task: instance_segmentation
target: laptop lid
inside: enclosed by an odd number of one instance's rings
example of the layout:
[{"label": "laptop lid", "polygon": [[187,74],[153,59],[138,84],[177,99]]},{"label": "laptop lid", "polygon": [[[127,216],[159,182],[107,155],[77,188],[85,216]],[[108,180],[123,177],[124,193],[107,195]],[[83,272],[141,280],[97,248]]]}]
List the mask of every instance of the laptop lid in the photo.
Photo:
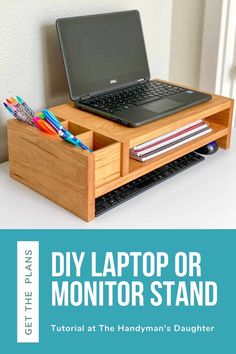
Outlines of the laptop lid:
[{"label": "laptop lid", "polygon": [[149,79],[150,75],[139,13],[137,10],[129,11],[58,19],[56,23],[69,89],[71,99],[74,101],[78,100],[83,96],[92,95],[105,92],[119,88],[128,84],[135,83],[144,79]]}]

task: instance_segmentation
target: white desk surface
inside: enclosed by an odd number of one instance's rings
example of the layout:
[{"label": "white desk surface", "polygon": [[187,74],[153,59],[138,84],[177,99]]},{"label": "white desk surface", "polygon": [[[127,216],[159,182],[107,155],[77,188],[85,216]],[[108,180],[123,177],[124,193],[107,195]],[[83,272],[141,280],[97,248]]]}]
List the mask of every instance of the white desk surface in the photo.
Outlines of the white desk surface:
[{"label": "white desk surface", "polygon": [[136,197],[100,216],[91,222],[87,223],[21,184],[8,176],[8,163],[0,164],[0,228],[22,229],[53,228],[88,229],[106,229],[135,228],[140,229],[151,228],[155,229],[168,228],[172,229],[191,228],[236,228],[236,140],[235,136],[236,130],[234,129],[231,149],[218,151],[215,155],[207,156],[205,161],[154,187]]}]

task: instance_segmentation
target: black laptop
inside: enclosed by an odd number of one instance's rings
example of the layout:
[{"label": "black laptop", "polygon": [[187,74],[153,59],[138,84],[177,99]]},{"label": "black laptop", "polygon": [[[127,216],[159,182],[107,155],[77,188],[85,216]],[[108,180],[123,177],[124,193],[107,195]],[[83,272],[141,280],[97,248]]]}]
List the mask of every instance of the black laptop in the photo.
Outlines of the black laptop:
[{"label": "black laptop", "polygon": [[128,126],[137,127],[209,100],[213,98],[210,95],[193,90],[186,89],[172,84],[155,80],[150,80],[150,75],[139,13],[136,9],[131,11],[118,12],[94,15],[57,19],[56,24],[60,44],[71,98],[79,109],[89,111]]}]

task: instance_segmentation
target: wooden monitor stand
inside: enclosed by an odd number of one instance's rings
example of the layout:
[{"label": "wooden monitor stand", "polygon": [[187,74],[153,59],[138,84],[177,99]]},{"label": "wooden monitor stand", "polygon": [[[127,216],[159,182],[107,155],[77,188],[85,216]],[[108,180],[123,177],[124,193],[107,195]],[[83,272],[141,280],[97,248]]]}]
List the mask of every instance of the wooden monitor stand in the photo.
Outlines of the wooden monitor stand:
[{"label": "wooden monitor stand", "polygon": [[[216,140],[221,148],[228,149],[230,144],[233,106],[233,100],[228,98],[214,95],[212,100],[138,128],[129,128],[92,114],[79,110],[71,103],[65,104],[51,108],[52,112],[59,118],[64,126],[93,149],[93,153],[77,148],[65,142],[59,137],[50,136],[29,125],[23,124],[15,120],[8,121],[9,154],[10,166],[10,176],[19,181],[83,219],[90,222],[95,216],[95,198],[100,196],[196,149],[212,141]],[[153,159],[143,163],[129,158],[129,149],[136,145],[200,119],[203,119],[209,123],[212,132]]]}]

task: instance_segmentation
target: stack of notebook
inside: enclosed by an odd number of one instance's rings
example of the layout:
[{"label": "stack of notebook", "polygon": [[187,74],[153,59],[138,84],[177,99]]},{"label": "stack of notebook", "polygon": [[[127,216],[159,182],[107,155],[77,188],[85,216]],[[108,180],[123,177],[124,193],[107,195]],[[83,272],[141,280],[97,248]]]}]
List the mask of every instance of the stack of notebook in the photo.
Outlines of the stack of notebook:
[{"label": "stack of notebook", "polygon": [[130,149],[130,158],[143,162],[158,156],[173,149],[189,142],[211,132],[213,130],[209,127],[208,123],[203,120],[199,120],[184,126],[169,133],[158,137],[136,146]]}]

